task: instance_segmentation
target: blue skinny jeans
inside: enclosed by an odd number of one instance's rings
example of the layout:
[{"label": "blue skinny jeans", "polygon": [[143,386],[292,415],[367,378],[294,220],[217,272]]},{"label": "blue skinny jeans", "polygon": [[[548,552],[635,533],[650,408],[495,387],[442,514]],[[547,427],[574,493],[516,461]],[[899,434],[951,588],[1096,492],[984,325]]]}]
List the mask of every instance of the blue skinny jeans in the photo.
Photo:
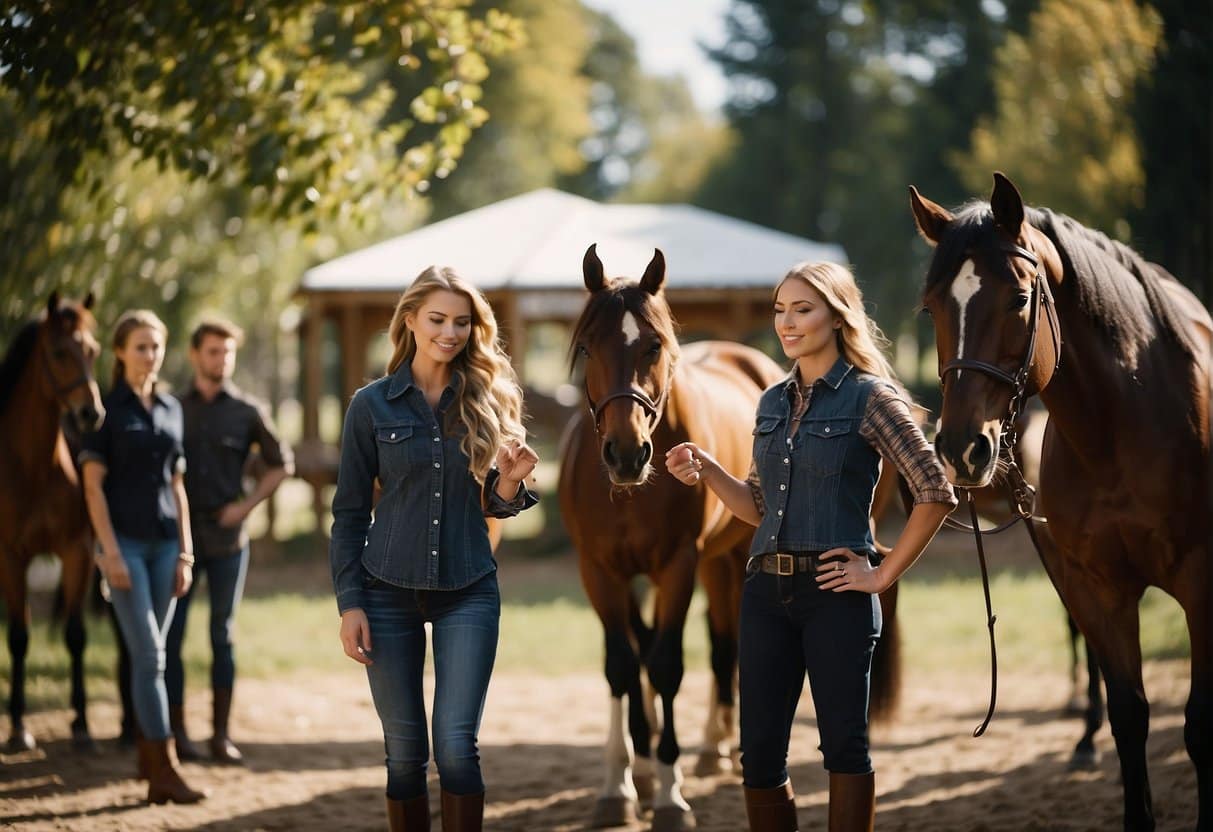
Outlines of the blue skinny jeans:
[{"label": "blue skinny jeans", "polygon": [[130,590],[111,589],[111,603],[131,659],[131,691],[137,721],[143,734],[148,740],[161,740],[169,737],[168,704],[164,675],[166,663],[166,640],[176,601],[173,595],[179,546],[177,539],[157,540],[142,540],[116,535],[118,545],[130,576]]},{"label": "blue skinny jeans", "polygon": [[433,748],[442,789],[459,796],[484,792],[477,737],[497,648],[500,613],[500,595],[495,571],[464,588],[450,591],[403,589],[364,575],[365,608],[371,632],[371,664],[366,668],[373,700],[383,726],[387,769],[387,798],[405,801],[426,794],[426,775],[430,752],[423,689],[426,642],[425,623],[431,624],[434,656]]}]

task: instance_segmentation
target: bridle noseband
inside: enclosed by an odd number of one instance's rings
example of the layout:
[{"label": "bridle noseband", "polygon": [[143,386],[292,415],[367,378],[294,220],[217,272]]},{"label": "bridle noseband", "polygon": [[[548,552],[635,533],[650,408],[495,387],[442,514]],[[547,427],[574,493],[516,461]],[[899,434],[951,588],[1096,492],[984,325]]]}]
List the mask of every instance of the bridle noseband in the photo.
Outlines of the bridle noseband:
[{"label": "bridle noseband", "polygon": [[51,388],[56,401],[64,411],[72,412],[72,408],[66,396],[79,387],[88,386],[91,381],[91,375],[86,369],[81,371],[80,375],[73,380],[65,384],[60,384],[56,378],[51,366],[51,362],[47,354],[47,349],[44,344],[40,349],[42,368],[47,381]]},{"label": "bridle noseband", "polygon": [[672,373],[671,369],[664,386],[655,401],[642,390],[634,386],[615,390],[604,397],[596,404],[590,395],[587,383],[582,382],[588,407],[593,418],[596,433],[601,433],[600,423],[606,406],[615,400],[626,399],[636,402],[643,410],[649,422],[650,432],[654,429],[659,421],[668,395]]}]

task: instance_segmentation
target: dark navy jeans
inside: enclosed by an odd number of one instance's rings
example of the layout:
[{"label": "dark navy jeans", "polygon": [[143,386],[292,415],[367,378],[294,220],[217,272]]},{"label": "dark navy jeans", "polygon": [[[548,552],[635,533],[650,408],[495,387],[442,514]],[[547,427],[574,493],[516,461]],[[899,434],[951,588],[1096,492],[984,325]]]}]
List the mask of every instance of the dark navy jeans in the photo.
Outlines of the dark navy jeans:
[{"label": "dark navy jeans", "polygon": [[200,579],[205,575],[210,607],[209,635],[212,652],[211,685],[214,690],[230,690],[234,687],[235,670],[233,629],[236,609],[242,596],[249,559],[249,548],[246,544],[238,553],[223,557],[198,557],[194,569],[194,581],[186,595],[178,599],[176,611],[168,633],[167,646],[167,663],[165,675],[169,705],[182,705],[184,700],[184,672],[181,653],[189,611]]},{"label": "dark navy jeans", "polygon": [[481,773],[477,737],[498,643],[500,600],[496,571],[459,590],[403,590],[366,574],[362,594],[371,632],[371,663],[367,669],[373,700],[384,730],[387,773],[387,798],[404,801],[426,794],[426,774],[430,752],[423,689],[426,642],[425,623],[431,624],[434,656],[433,749],[442,789],[457,795],[479,794],[486,789]]},{"label": "dark navy jeans", "polygon": [[868,710],[871,659],[882,625],[878,596],[852,591],[837,593],[817,589],[813,573],[798,573],[787,577],[758,572],[749,576],[743,589],[739,645],[740,730],[744,784],[751,788],[774,788],[788,780],[787,757],[791,729],[807,672],[815,707],[825,768],[832,773],[870,773]]}]

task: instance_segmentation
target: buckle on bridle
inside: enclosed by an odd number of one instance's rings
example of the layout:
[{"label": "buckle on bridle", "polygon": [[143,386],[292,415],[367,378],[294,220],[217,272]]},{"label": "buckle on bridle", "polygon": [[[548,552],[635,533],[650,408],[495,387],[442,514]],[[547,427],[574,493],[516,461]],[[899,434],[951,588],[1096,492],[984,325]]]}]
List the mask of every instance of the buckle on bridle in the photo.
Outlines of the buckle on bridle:
[{"label": "buckle on bridle", "polygon": [[[776,553],[776,573],[780,576],[792,576],[794,572],[795,563],[793,555]],[[785,569],[785,562],[786,564],[786,572]]]}]

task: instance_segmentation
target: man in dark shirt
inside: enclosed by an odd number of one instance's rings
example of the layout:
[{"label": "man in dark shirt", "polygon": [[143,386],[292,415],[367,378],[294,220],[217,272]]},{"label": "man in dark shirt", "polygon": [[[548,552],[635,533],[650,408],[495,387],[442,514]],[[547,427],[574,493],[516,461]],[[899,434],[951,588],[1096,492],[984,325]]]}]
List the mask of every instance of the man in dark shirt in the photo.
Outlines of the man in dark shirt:
[{"label": "man in dark shirt", "polygon": [[[190,510],[197,577],[206,574],[210,605],[210,639],[212,648],[213,734],[210,744],[211,756],[218,762],[240,764],[243,756],[227,735],[234,682],[233,628],[235,611],[242,594],[249,557],[249,541],[244,521],[255,506],[270,495],[293,470],[292,451],[278,436],[264,407],[230,383],[242,332],[237,326],[224,321],[210,320],[199,325],[191,335],[190,358],[195,377],[179,398],[184,412],[185,484]],[[196,580],[189,592],[180,600],[168,635],[166,675],[171,724],[180,759],[199,759],[201,754],[188,737],[183,716],[184,682],[181,647]],[[244,494],[244,468],[255,446],[267,469],[250,494]]]}]

